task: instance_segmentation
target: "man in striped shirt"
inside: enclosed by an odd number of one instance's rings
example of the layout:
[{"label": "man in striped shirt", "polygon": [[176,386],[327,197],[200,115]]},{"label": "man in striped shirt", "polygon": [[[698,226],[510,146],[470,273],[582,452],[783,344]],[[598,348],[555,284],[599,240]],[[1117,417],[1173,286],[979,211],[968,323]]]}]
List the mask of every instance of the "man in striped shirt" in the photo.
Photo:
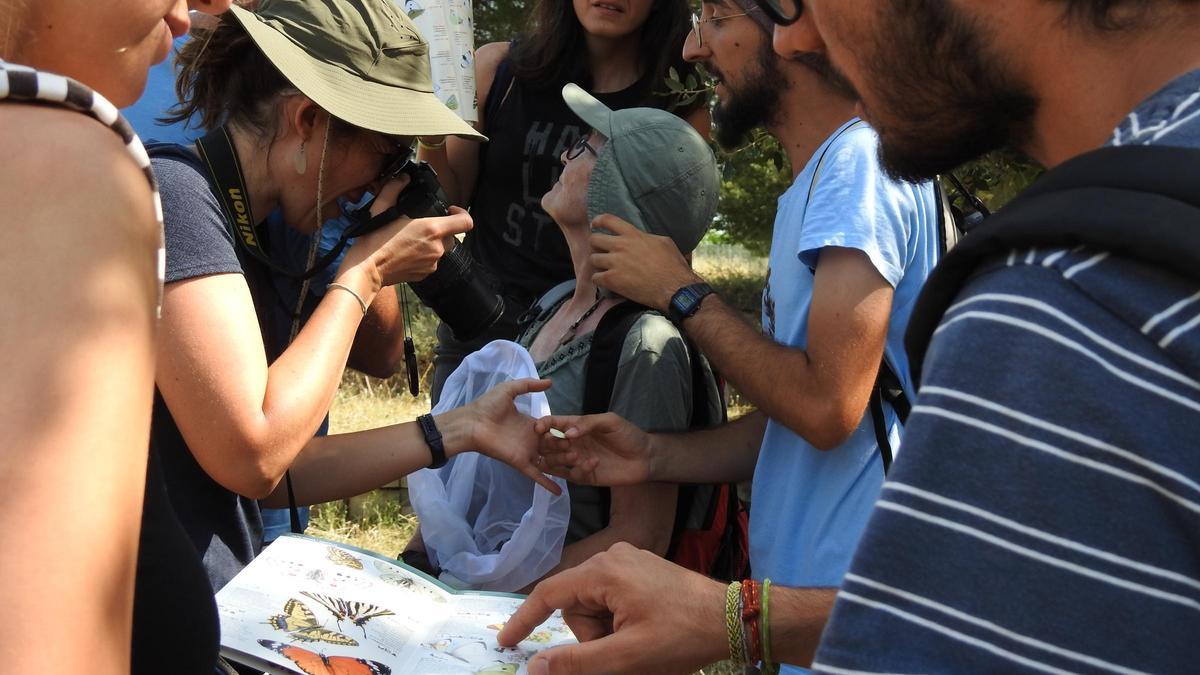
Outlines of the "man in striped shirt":
[{"label": "man in striped shirt", "polygon": [[[824,672],[1114,671],[1186,672],[1200,668],[1200,293],[1196,284],[1103,250],[1014,250],[982,264],[959,292],[928,346],[919,393],[902,447],[839,595],[813,668]],[[813,0],[804,4],[835,62],[858,87],[867,115],[880,131],[883,161],[892,172],[910,178],[927,177],[1001,145],[1014,144],[1048,167],[1104,145],[1153,144],[1200,148],[1200,2],[1179,0],[928,0],[856,2]],[[775,41],[788,40],[792,27],[778,27]]]}]

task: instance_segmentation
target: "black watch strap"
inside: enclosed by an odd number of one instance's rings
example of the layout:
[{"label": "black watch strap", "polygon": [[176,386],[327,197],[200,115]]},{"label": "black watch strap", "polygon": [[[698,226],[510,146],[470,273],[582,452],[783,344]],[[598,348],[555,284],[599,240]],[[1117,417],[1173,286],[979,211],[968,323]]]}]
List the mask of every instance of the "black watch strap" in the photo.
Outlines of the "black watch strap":
[{"label": "black watch strap", "polygon": [[681,324],[683,320],[695,314],[698,310],[703,299],[716,291],[709,284],[701,282],[682,287],[672,296],[668,308],[668,318],[677,325]]},{"label": "black watch strap", "polygon": [[423,433],[425,441],[429,447],[432,461],[428,468],[437,469],[445,465],[448,461],[442,441],[442,436],[438,430],[431,414],[425,414],[418,417],[417,421]]}]

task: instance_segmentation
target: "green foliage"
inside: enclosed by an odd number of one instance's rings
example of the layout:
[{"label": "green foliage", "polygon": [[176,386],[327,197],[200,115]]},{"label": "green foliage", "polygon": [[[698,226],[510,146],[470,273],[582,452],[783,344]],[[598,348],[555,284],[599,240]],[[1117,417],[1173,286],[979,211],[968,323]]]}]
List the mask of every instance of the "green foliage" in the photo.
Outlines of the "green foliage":
[{"label": "green foliage", "polygon": [[673,67],[669,68],[668,73],[664,80],[666,91],[654,92],[661,96],[673,96],[674,99],[668,109],[685,108],[693,104],[699,99],[709,99],[714,83],[714,79],[708,72],[701,63],[696,63],[694,72],[688,74],[686,79],[681,79],[677,70]]},{"label": "green foliage", "polygon": [[[1043,169],[1019,153],[1013,150],[998,150],[963,165],[952,172],[960,181],[993,211],[1002,207],[1025,188],[1042,173]],[[956,190],[950,189],[949,194],[954,195]]]},{"label": "green foliage", "polygon": [[741,149],[721,156],[722,170],[722,189],[714,235],[719,242],[741,244],[754,253],[762,255],[769,250],[778,197],[790,186],[792,180],[790,162],[775,138],[758,129],[752,141]]},{"label": "green foliage", "polygon": [[492,42],[511,40],[519,32],[523,30],[529,8],[533,6],[533,0],[474,0],[473,5],[476,45],[480,46]]}]

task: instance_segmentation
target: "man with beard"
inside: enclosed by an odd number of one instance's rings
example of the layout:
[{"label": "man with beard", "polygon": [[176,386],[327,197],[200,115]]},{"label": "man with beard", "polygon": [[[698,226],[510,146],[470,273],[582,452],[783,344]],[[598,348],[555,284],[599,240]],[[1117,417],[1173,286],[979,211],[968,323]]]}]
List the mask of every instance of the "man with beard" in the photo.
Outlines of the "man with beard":
[{"label": "man with beard", "polygon": [[[646,481],[699,482],[754,480],[750,530],[750,561],[755,577],[783,585],[814,588],[800,601],[814,628],[796,651],[779,651],[779,661],[807,664],[837,585],[841,581],[883,481],[885,464],[867,407],[882,358],[909,387],[902,337],[913,303],[938,254],[938,204],[933,184],[900,183],[886,176],[878,163],[877,134],[854,115],[854,92],[819,53],[795,49],[780,57],[771,50],[770,21],[748,0],[708,0],[685,45],[684,57],[702,63],[717,79],[716,138],[731,147],[760,125],[779,140],[792,165],[794,182],[778,203],[759,333],[695,274],[669,239],[649,235],[610,215],[598,216],[591,240],[596,284],[668,315],[757,410],[719,429],[681,434],[646,434],[615,415],[549,418],[544,422],[570,435],[568,458],[549,459],[574,466],[565,472],[574,482],[619,485]],[[675,654],[696,667],[740,652],[720,639],[715,647]],[[660,649],[623,652],[623,669],[648,672],[651,660],[668,656]],[[884,412],[892,448],[899,445],[899,425],[889,405]],[[518,620],[499,637],[505,645],[516,641],[525,625]],[[720,628],[724,589],[716,587],[715,622]],[[534,607],[547,593],[539,589],[529,604]],[[613,668],[609,649],[602,669]]]},{"label": "man with beard", "polygon": [[[922,385],[898,461],[865,533],[817,655],[818,668],[832,672],[1044,671],[1194,672],[1200,662],[1200,351],[1200,291],[1195,276],[1130,257],[1123,243],[1107,247],[1001,249],[977,260],[952,251],[947,269],[965,267],[952,281],[940,270],[917,312],[932,317],[909,337]],[[1070,201],[1062,225],[1101,230],[1105,217],[1080,199],[1096,200],[1098,155],[1080,157],[1103,146],[1166,146],[1190,149],[1194,168],[1200,145],[1200,2],[1193,0],[882,0],[865,2],[814,0],[803,3],[832,57],[857,86],[867,115],[880,131],[884,162],[893,173],[919,180],[1002,145],[1017,147],[1051,170],[1039,186],[1089,162],[1091,174],[1058,198]],[[1126,242],[1152,227],[1175,230],[1178,247],[1195,221],[1142,208],[1131,222],[1120,222]],[[1020,198],[972,237],[1012,233],[1039,198]],[[1122,212],[1122,199],[1139,199],[1131,192],[1105,203],[1104,212]],[[900,640],[879,640],[885,630],[904,634]],[[1185,178],[1200,192],[1200,171]],[[784,0],[781,15],[796,8]]]},{"label": "man with beard", "polygon": [[[895,672],[1191,672],[1200,658],[1196,632],[1200,578],[1200,455],[1194,451],[1200,420],[1200,325],[1197,284],[1113,252],[1084,249],[1006,251],[976,268],[945,315],[924,356],[920,397],[906,432],[905,449],[884,490],[825,631],[814,669],[834,673]],[[880,132],[884,160],[895,173],[928,176],[1002,144],[1015,145],[1051,168],[1101,146],[1153,145],[1200,148],[1200,3],[1195,0],[880,0],[805,0],[803,13],[789,0],[766,7],[791,26],[776,28],[776,46],[825,49],[863,95],[863,107]],[[701,661],[722,638],[715,584],[624,549],[596,558],[589,587],[563,585],[539,589],[516,618],[526,623],[550,607],[562,607],[587,643],[574,652],[551,653],[532,673],[582,672],[595,650],[636,651],[675,641],[658,667],[699,663],[670,657],[699,650]],[[813,637],[802,588],[770,591],[770,642],[776,650]],[[1003,211],[987,230],[1006,224]]]}]

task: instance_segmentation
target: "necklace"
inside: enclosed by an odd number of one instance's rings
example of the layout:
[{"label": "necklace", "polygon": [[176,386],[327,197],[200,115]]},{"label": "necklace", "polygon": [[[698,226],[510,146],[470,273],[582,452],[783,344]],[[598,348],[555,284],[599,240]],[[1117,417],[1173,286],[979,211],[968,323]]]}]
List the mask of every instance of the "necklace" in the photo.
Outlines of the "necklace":
[{"label": "necklace", "polygon": [[559,341],[558,346],[565,345],[575,338],[578,327],[595,312],[603,300],[599,290],[597,288],[595,301],[577,320],[568,327]]}]

